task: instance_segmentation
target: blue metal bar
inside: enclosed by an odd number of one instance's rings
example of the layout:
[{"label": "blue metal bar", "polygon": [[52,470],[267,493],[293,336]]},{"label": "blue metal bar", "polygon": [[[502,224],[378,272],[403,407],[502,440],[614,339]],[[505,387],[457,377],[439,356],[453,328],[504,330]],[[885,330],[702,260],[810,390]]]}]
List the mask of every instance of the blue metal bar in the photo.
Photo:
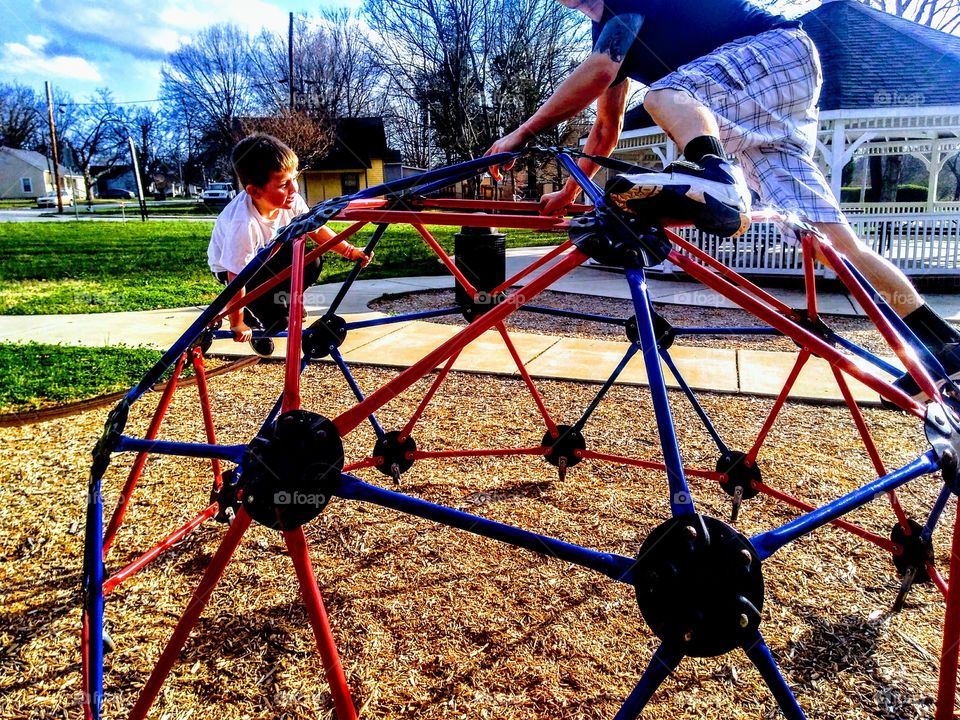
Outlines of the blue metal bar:
[{"label": "blue metal bar", "polygon": [[711,327],[694,326],[690,327],[673,327],[675,335],[775,335],[780,336],[784,334],[774,328],[759,326],[735,327]]},{"label": "blue metal bar", "polygon": [[630,361],[640,349],[638,345],[631,343],[628,348],[624,356],[583,414],[579,420],[573,425],[572,429],[581,433],[586,423],[601,401],[606,395],[624,369]]},{"label": "blue metal bar", "polygon": [[191,443],[150,440],[121,435],[117,444],[115,452],[143,452],[152,454],[227,460],[239,464],[243,457],[247,448],[247,444],[237,445],[230,445]]},{"label": "blue metal bar", "polygon": [[930,539],[950,497],[953,493],[947,485],[944,485],[941,490],[928,518],[921,532],[920,536],[921,542],[928,542]]},{"label": "blue metal bar", "polygon": [[448,308],[385,317],[347,323],[345,327],[348,330],[385,325],[452,315],[462,314],[462,309],[457,307],[452,307]]},{"label": "blue metal bar", "polygon": [[131,405],[158,381],[166,370],[172,366],[184,351],[190,347],[213,320],[230,302],[263,265],[269,257],[273,246],[271,245],[262,249],[234,279],[225,288],[146,374],[137,385],[128,392],[126,399]]},{"label": "blue metal bar", "polygon": [[348,474],[342,474],[340,485],[333,494],[341,497],[375,504],[473,533],[485,537],[594,570],[620,582],[631,583],[635,559],[611,553],[602,553],[464,512],[368,484]]},{"label": "blue metal bar", "polygon": [[932,449],[905,466],[857,489],[828,504],[814,510],[782,526],[755,536],[751,540],[761,560],[765,560],[782,547],[804,535],[870,502],[880,493],[885,493],[921,476],[940,469]]},{"label": "blue metal bar", "polygon": [[674,363],[667,350],[661,350],[660,356],[668,367],[684,393],[690,402],[693,408],[700,418],[705,428],[711,436],[723,456],[730,452],[704,409]]},{"label": "blue metal bar", "polygon": [[667,390],[658,352],[653,325],[653,313],[643,270],[627,269],[626,274],[633,298],[641,344],[667,475],[672,516],[695,514],[695,507],[685,476],[670,408]]},{"label": "blue metal bar", "polygon": [[104,699],[103,682],[103,632],[104,604],[103,587],[104,577],[103,554],[103,509],[101,493],[101,477],[91,477],[88,487],[85,537],[83,590],[84,594],[84,618],[87,631],[87,653],[85,670],[88,674],[87,683],[91,712],[93,720],[99,720]]},{"label": "blue metal bar", "polygon": [[[353,393],[359,402],[365,401],[365,396],[349,369],[345,361],[337,348],[331,347],[330,350],[331,357],[340,369]],[[384,437],[385,432],[374,414],[370,414],[368,418],[377,437],[380,438]]]},{"label": "blue metal bar", "polygon": [[538,314],[569,318],[608,324],[623,326],[627,325],[627,320],[623,319],[606,316],[545,307],[539,306],[525,305],[516,309],[518,310]]},{"label": "blue metal bar", "polygon": [[579,167],[576,161],[568,154],[562,152],[557,154],[557,159],[562,163],[596,208],[606,207],[601,189],[587,177]]},{"label": "blue metal bar", "polygon": [[806,720],[806,717],[789,686],[783,677],[772,654],[759,632],[756,632],[754,636],[743,648],[748,657],[760,673],[775,699],[781,711],[788,720]]},{"label": "blue metal bar", "polygon": [[669,677],[679,664],[684,656],[682,652],[674,650],[665,644],[661,644],[656,651],[639,681],[618,712],[613,720],[635,720],[640,714],[665,679]]},{"label": "blue metal bar", "polygon": [[[326,317],[334,315],[339,307],[350,288],[351,288],[362,269],[360,260],[357,260],[347,277],[342,284],[340,289],[324,315]],[[389,225],[387,224],[379,224],[372,235],[365,248],[364,253],[369,256],[378,244]]]},{"label": "blue metal bar", "polygon": [[903,374],[903,370],[900,369],[849,340],[839,335],[834,335],[833,340],[839,345],[852,353],[865,360],[892,376],[897,377]]}]

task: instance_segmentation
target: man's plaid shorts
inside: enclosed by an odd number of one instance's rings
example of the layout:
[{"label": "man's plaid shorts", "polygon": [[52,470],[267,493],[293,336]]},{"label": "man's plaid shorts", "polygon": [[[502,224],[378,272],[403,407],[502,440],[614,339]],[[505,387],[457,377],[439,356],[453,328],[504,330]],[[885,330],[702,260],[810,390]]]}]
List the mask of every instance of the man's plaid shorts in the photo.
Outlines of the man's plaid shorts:
[{"label": "man's plaid shorts", "polygon": [[807,221],[844,223],[844,217],[826,179],[813,160],[818,126],[818,102],[822,80],[819,55],[811,39],[799,28],[779,28],[724,45],[712,53],[683,66],[676,71],[651,85],[651,90],[672,89],[685,92],[716,114],[725,150],[740,161],[751,188],[759,194],[762,204],[781,212],[795,213]]}]

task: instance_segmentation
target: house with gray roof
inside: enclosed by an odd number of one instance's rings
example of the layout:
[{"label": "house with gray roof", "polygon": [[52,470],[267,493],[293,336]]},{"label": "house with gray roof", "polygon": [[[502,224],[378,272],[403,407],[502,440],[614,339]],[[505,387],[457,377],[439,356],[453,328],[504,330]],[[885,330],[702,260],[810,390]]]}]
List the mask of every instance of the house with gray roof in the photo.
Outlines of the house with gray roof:
[{"label": "house with gray roof", "polygon": [[[33,199],[40,196],[55,192],[55,184],[51,161],[39,152],[0,146],[0,199]],[[69,191],[75,198],[83,193],[84,183],[82,176],[60,164],[59,169],[62,190]]]}]

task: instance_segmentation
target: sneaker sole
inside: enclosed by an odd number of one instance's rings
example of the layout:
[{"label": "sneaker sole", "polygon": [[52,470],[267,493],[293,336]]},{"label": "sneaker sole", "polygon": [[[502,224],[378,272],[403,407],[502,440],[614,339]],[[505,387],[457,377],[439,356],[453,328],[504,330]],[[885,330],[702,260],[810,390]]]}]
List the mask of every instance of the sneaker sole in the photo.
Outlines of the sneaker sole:
[{"label": "sneaker sole", "polygon": [[658,220],[671,219],[689,219],[699,229],[706,233],[732,238],[740,236],[751,226],[750,216],[717,199],[707,192],[695,191],[688,185],[636,185],[631,183],[629,188],[619,191],[613,187],[607,194],[607,199],[626,212]]},{"label": "sneaker sole", "polygon": [[[919,388],[912,376],[906,375],[897,381],[902,384],[893,383],[897,387],[916,401],[923,402],[928,400],[927,395]],[[881,396],[881,405],[886,408],[891,409],[901,409],[887,399]],[[956,384],[960,384],[960,370],[947,377]],[[934,382],[938,390],[942,393],[947,384],[945,381],[938,381],[934,378]]]}]

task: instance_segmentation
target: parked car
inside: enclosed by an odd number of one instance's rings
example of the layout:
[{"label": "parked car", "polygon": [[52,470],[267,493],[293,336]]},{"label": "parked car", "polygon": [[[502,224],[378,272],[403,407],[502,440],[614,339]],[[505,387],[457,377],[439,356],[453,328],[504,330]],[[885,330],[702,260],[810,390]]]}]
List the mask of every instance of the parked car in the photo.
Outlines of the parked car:
[{"label": "parked car", "polygon": [[216,205],[220,204],[225,205],[237,195],[232,183],[227,182],[210,183],[207,188],[200,194],[200,202],[210,205]]},{"label": "parked car", "polygon": [[[38,197],[36,202],[38,208],[54,208],[58,206],[57,197],[57,193],[50,193]],[[62,191],[60,194],[63,206],[69,206],[73,204],[73,197],[68,191]]]},{"label": "parked car", "polygon": [[135,193],[129,190],[118,188],[107,188],[99,193],[99,199],[106,199],[132,200],[136,198]]}]

